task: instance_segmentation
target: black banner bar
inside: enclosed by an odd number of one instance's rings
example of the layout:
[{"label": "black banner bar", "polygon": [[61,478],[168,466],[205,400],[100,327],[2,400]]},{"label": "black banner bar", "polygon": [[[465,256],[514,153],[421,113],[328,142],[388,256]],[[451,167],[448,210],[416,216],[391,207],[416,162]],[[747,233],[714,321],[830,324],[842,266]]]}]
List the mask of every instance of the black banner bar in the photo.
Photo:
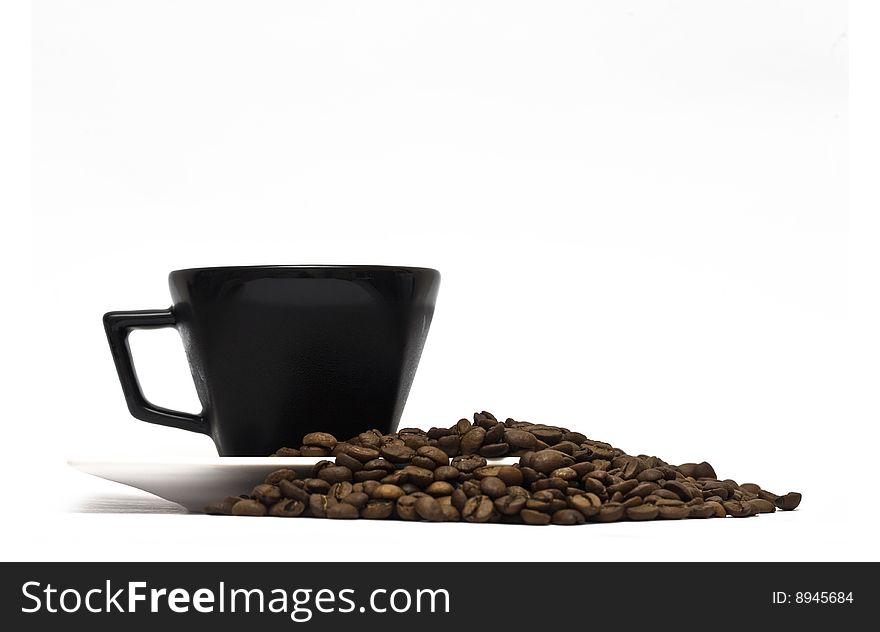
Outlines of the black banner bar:
[{"label": "black banner bar", "polygon": [[1,622],[18,624],[14,628],[75,625],[93,630],[192,629],[194,625],[210,625],[211,630],[238,630],[254,624],[265,630],[298,629],[322,630],[357,629],[449,630],[449,626],[537,631],[612,624],[633,630],[649,624],[660,630],[676,625],[691,629],[724,629],[723,625],[764,630],[770,625],[803,621],[814,625],[851,623],[878,609],[877,563],[377,563],[5,563],[0,566]]}]

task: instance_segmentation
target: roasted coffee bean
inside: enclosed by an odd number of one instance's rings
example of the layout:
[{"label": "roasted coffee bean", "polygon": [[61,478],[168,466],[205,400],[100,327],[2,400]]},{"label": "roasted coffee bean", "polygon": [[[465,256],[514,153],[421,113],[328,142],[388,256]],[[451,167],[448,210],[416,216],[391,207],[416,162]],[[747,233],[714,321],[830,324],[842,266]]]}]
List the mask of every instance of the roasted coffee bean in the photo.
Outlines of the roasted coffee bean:
[{"label": "roasted coffee bean", "polygon": [[455,467],[444,465],[435,469],[433,473],[435,481],[455,482],[460,476],[460,471]]},{"label": "roasted coffee bean", "polygon": [[683,519],[689,517],[691,510],[691,508],[682,505],[678,506],[669,506],[663,505],[657,507],[660,519]]},{"label": "roasted coffee bean", "polygon": [[382,470],[363,470],[353,473],[353,480],[356,482],[380,481],[387,474]]},{"label": "roasted coffee bean", "polygon": [[546,525],[550,523],[551,517],[549,514],[529,509],[522,509],[519,514],[520,517],[525,524],[534,525]]},{"label": "roasted coffee bean", "polygon": [[493,501],[487,496],[479,495],[468,499],[461,513],[464,520],[468,522],[479,523],[487,522],[491,518],[494,508]]},{"label": "roasted coffee bean", "polygon": [[411,495],[405,495],[397,499],[395,510],[398,517],[403,520],[417,520],[419,517],[417,511],[416,513],[415,505],[419,498],[419,496]]},{"label": "roasted coffee bean", "polygon": [[419,517],[428,521],[437,522],[443,520],[443,509],[436,499],[430,496],[424,496],[417,499],[414,508]]},{"label": "roasted coffee bean", "polygon": [[586,517],[593,517],[599,512],[602,503],[597,495],[589,493],[568,498],[568,503],[570,507],[579,511]]},{"label": "roasted coffee bean", "polygon": [[534,450],[537,443],[537,437],[530,432],[524,430],[513,428],[507,428],[504,432],[504,442],[513,448],[529,450]]},{"label": "roasted coffee bean", "polygon": [[450,496],[455,490],[454,486],[448,482],[442,481],[435,481],[428,486],[425,490],[426,493],[434,497],[445,496]]},{"label": "roasted coffee bean", "polygon": [[735,500],[722,502],[722,504],[728,515],[735,517],[747,517],[753,515],[754,510],[750,504]]},{"label": "roasted coffee bean", "polygon": [[477,453],[487,458],[497,458],[506,455],[510,450],[509,444],[504,443],[497,443],[499,444],[485,445],[481,446]]},{"label": "roasted coffee bean", "polygon": [[331,450],[329,449],[317,446],[303,446],[300,450],[301,456],[314,457],[320,457],[327,456],[331,454]]},{"label": "roasted coffee bean", "polygon": [[427,433],[428,438],[435,440],[445,436],[448,436],[455,433],[455,429],[432,427]]},{"label": "roasted coffee bean", "polygon": [[511,515],[519,513],[526,505],[527,499],[526,497],[521,495],[508,493],[506,495],[499,497],[494,500],[494,504],[497,511],[504,515]]},{"label": "roasted coffee bean", "polygon": [[445,452],[437,447],[429,446],[423,446],[417,450],[417,455],[423,457],[430,459],[437,467],[444,466],[448,466],[449,458]]},{"label": "roasted coffee bean", "polygon": [[461,515],[458,509],[454,506],[450,504],[441,504],[442,516],[442,521],[452,522],[456,522],[461,520]]},{"label": "roasted coffee bean", "polygon": [[490,427],[485,428],[487,432],[484,438],[484,444],[494,444],[503,443],[505,434],[507,429],[502,423],[496,423]]},{"label": "roasted coffee bean", "polygon": [[575,525],[584,524],[586,520],[583,514],[579,511],[572,509],[561,509],[553,513],[552,518],[553,524],[562,525]]},{"label": "roasted coffee bean", "polygon": [[277,486],[268,484],[259,484],[252,490],[251,495],[254,499],[258,500],[266,505],[271,505],[281,499],[281,494],[280,490]]},{"label": "roasted coffee bean", "polygon": [[347,503],[336,503],[328,506],[326,510],[326,517],[332,519],[356,519],[360,516],[357,508]]},{"label": "roasted coffee bean", "polygon": [[344,466],[335,466],[324,467],[317,473],[317,477],[332,484],[344,481],[351,481],[353,476],[352,470]]},{"label": "roasted coffee bean", "polygon": [[296,449],[286,447],[282,447],[270,456],[275,457],[297,457],[301,456],[301,451]]},{"label": "roasted coffee bean", "polygon": [[304,436],[302,442],[303,446],[315,446],[332,450],[337,444],[337,439],[331,434],[323,432],[312,432]]},{"label": "roasted coffee bean", "polygon": [[233,505],[231,513],[236,516],[265,516],[268,512],[266,506],[261,502],[257,500],[242,499]]},{"label": "roasted coffee bean", "polygon": [[452,459],[450,465],[463,473],[471,473],[478,468],[486,466],[487,462],[485,458],[477,455],[469,455],[467,456],[458,456]]},{"label": "roasted coffee bean", "polygon": [[377,430],[372,430],[358,434],[357,438],[360,445],[367,448],[378,449],[382,444],[382,434]]},{"label": "roasted coffee bean", "polygon": [[673,492],[680,499],[684,501],[691,500],[694,496],[693,492],[690,487],[676,480],[668,480],[663,485],[663,489]]},{"label": "roasted coffee bean", "polygon": [[363,492],[353,492],[342,498],[342,501],[355,507],[360,510],[366,506],[369,500],[369,496]]},{"label": "roasted coffee bean", "polygon": [[501,497],[507,493],[507,487],[501,479],[497,477],[491,476],[481,480],[480,487],[482,494],[486,495],[493,499]]},{"label": "roasted coffee bean", "polygon": [[607,494],[605,487],[598,479],[590,477],[588,476],[583,478],[582,483],[582,487],[585,491],[593,493],[600,496],[603,496]]},{"label": "roasted coffee bean", "polygon": [[296,517],[301,515],[304,511],[306,506],[304,502],[285,498],[280,500],[271,506],[268,513],[272,516],[279,517]]},{"label": "roasted coffee bean", "polygon": [[309,494],[305,489],[305,484],[298,485],[293,482],[286,480],[281,480],[278,486],[282,496],[288,499],[297,500],[304,503],[307,502]]},{"label": "roasted coffee bean", "polygon": [[409,482],[416,485],[421,488],[425,487],[431,484],[434,479],[433,472],[430,470],[412,465],[407,465],[400,471],[406,474],[408,481]]},{"label": "roasted coffee bean", "polygon": [[396,500],[405,495],[404,491],[400,486],[389,484],[380,484],[373,492],[372,496],[374,499],[387,500]]},{"label": "roasted coffee bean", "polygon": [[346,467],[354,473],[364,469],[364,464],[346,453],[340,451],[335,458],[335,464],[338,466],[342,466]]},{"label": "roasted coffee bean", "polygon": [[688,518],[706,518],[714,516],[715,510],[713,506],[701,502],[701,503],[689,506],[689,511]]},{"label": "roasted coffee bean", "polygon": [[777,508],[775,504],[763,499],[758,498],[747,501],[753,509],[755,513],[771,513],[775,512]]},{"label": "roasted coffee bean", "polygon": [[460,511],[463,509],[468,499],[467,495],[462,488],[457,488],[451,496],[451,504],[455,507]]},{"label": "roasted coffee bean", "polygon": [[263,482],[272,485],[278,485],[282,480],[293,481],[298,478],[296,471],[291,469],[279,469],[266,476]]},{"label": "roasted coffee bean", "polygon": [[461,454],[466,455],[477,453],[483,443],[486,433],[484,429],[478,426],[472,428],[464,434],[462,436],[460,446]]},{"label": "roasted coffee bean", "polygon": [[800,503],[803,496],[797,492],[790,492],[782,496],[779,496],[775,501],[775,506],[784,511],[788,511],[796,509]]},{"label": "roasted coffee bean", "polygon": [[610,503],[603,504],[598,514],[593,519],[598,522],[614,522],[623,519],[627,510],[621,503]]},{"label": "roasted coffee bean", "polygon": [[361,517],[367,519],[381,520],[389,518],[393,512],[394,508],[394,502],[387,500],[370,500],[360,513]]},{"label": "roasted coffee bean", "polygon": [[654,505],[648,504],[643,504],[636,506],[627,508],[625,514],[629,520],[638,521],[644,521],[653,520],[658,517],[660,512],[659,508]]},{"label": "roasted coffee bean", "polygon": [[651,468],[644,470],[637,475],[636,479],[641,482],[653,482],[664,479],[664,475],[662,471],[656,468]]},{"label": "roasted coffee bean", "polygon": [[366,463],[380,457],[380,453],[377,448],[359,445],[347,444],[340,444],[339,449],[353,458],[363,463]]},{"label": "roasted coffee bean", "polygon": [[415,454],[415,450],[404,445],[385,445],[380,448],[380,452],[381,456],[391,463],[400,464],[409,462]]},{"label": "roasted coffee bean", "polygon": [[572,464],[573,460],[569,456],[557,451],[548,449],[537,452],[532,456],[530,467],[541,473],[548,474],[555,470]]},{"label": "roasted coffee bean", "polygon": [[710,501],[705,503],[705,505],[711,507],[713,510],[713,516],[722,518],[726,517],[727,513],[726,510],[720,502]]},{"label": "roasted coffee bean", "polygon": [[561,429],[543,426],[533,426],[529,428],[529,432],[539,440],[547,444],[548,446],[557,443],[562,440],[563,434]]},{"label": "roasted coffee bean", "polygon": [[458,455],[460,451],[460,437],[457,435],[451,435],[440,437],[437,441],[437,447],[446,453],[450,457],[454,457]]},{"label": "roasted coffee bean", "polygon": [[702,463],[697,464],[692,475],[695,478],[710,478],[714,479],[718,477],[717,476],[713,467],[709,463],[705,462],[700,462]]},{"label": "roasted coffee bean", "polygon": [[459,435],[462,435],[469,431],[472,427],[471,422],[467,419],[462,418],[456,423],[455,428]]}]

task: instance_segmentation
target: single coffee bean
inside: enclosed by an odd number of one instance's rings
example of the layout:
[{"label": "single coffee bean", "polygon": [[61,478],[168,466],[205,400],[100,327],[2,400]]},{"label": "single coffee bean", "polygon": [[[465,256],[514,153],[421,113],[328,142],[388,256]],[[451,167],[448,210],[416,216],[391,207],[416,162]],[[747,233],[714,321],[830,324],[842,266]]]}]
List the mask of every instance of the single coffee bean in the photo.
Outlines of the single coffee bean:
[{"label": "single coffee bean", "polygon": [[355,507],[359,510],[363,509],[368,504],[369,496],[363,492],[354,492],[344,497],[342,501]]},{"label": "single coffee bean", "polygon": [[452,435],[441,437],[437,440],[437,447],[446,453],[450,457],[454,457],[458,455],[460,451],[460,436],[456,435]]},{"label": "single coffee bean", "polygon": [[434,479],[436,481],[454,482],[460,477],[460,470],[451,466],[445,465],[436,468],[433,473]]},{"label": "single coffee bean", "polygon": [[455,426],[455,430],[457,431],[459,435],[463,435],[467,432],[472,428],[471,423],[469,420],[462,418],[457,423]]},{"label": "single coffee bean", "polygon": [[800,503],[803,496],[797,492],[790,492],[777,498],[775,502],[776,507],[784,511],[788,511],[796,509]]},{"label": "single coffee bean", "polygon": [[512,515],[517,514],[526,506],[527,498],[521,495],[508,493],[509,494],[499,497],[494,500],[494,504],[497,511],[504,515]]},{"label": "single coffee bean", "polygon": [[487,462],[485,458],[477,455],[468,455],[466,456],[458,456],[452,459],[450,465],[464,473],[471,473],[478,468],[486,466]]},{"label": "single coffee bean", "polygon": [[316,493],[324,494],[328,493],[331,485],[330,483],[321,479],[313,478],[305,479],[305,490],[311,494]]},{"label": "single coffee bean", "polygon": [[355,459],[363,463],[366,463],[380,457],[380,453],[379,450],[373,447],[349,444],[340,444],[340,450]]},{"label": "single coffee bean", "polygon": [[418,449],[416,453],[419,456],[427,458],[434,462],[437,467],[444,466],[448,466],[449,458],[445,452],[437,447],[429,446],[423,446]]},{"label": "single coffee bean", "polygon": [[290,457],[297,457],[301,456],[301,451],[296,449],[286,447],[282,447],[270,456],[275,457],[289,458]]},{"label": "single coffee bean", "polygon": [[627,507],[625,515],[629,520],[638,521],[644,521],[653,520],[658,517],[660,512],[659,508],[654,505],[648,504],[642,504],[637,506]]},{"label": "single coffee bean", "polygon": [[303,446],[315,446],[332,450],[337,444],[337,439],[331,434],[323,432],[313,432],[305,435],[302,441]]},{"label": "single coffee bean", "polygon": [[431,484],[434,479],[433,472],[430,470],[412,465],[406,465],[401,471],[406,474],[408,482],[416,485],[421,488],[425,487]]},{"label": "single coffee bean", "polygon": [[354,473],[363,470],[365,465],[345,452],[341,452],[336,455],[335,460],[336,466],[342,466],[346,467]]},{"label": "single coffee bean", "polygon": [[542,441],[548,445],[552,445],[557,443],[562,440],[563,433],[560,429],[556,428],[541,426],[532,426],[529,430],[531,434],[535,436],[538,440]]},{"label": "single coffee bean", "polygon": [[577,432],[567,431],[562,435],[562,440],[567,441],[580,445],[586,441],[587,437],[581,433]]},{"label": "single coffee bean", "polygon": [[722,504],[728,515],[735,517],[747,517],[753,515],[754,509],[747,503],[735,500],[730,500],[722,503]]},{"label": "single coffee bean", "polygon": [[446,496],[450,496],[455,490],[454,486],[448,482],[442,481],[435,481],[428,486],[425,490],[426,493],[433,497]]},{"label": "single coffee bean", "polygon": [[462,488],[457,488],[451,496],[451,502],[454,507],[459,510],[459,512],[463,509],[468,499],[468,497]]},{"label": "single coffee bean", "polygon": [[714,469],[708,462],[702,462],[697,464],[692,475],[696,478],[710,478],[714,479],[718,477]]},{"label": "single coffee bean", "polygon": [[775,512],[777,508],[775,504],[764,499],[756,498],[758,499],[753,499],[748,502],[753,509],[755,513],[771,513]]},{"label": "single coffee bean", "polygon": [[358,436],[359,444],[364,447],[378,450],[378,449],[382,444],[382,434],[376,429],[361,433]]},{"label": "single coffee bean", "polygon": [[691,510],[692,509],[683,505],[677,506],[671,506],[665,505],[657,506],[659,513],[659,517],[662,519],[683,519],[689,517]]},{"label": "single coffee bean", "polygon": [[467,455],[477,453],[483,443],[486,433],[484,429],[478,426],[474,426],[461,437],[460,450],[463,455]]},{"label": "single coffee bean", "polygon": [[546,525],[550,523],[551,517],[549,514],[529,509],[522,509],[519,514],[520,517],[525,524],[534,525]]},{"label": "single coffee bean", "polygon": [[359,517],[359,513],[357,508],[347,503],[337,503],[327,507],[326,512],[326,517],[332,519],[355,519]]},{"label": "single coffee bean", "polygon": [[442,520],[449,522],[457,522],[461,520],[461,516],[459,510],[451,504],[441,504],[442,516]]},{"label": "single coffee bean", "polygon": [[577,510],[586,517],[592,517],[599,513],[601,506],[601,500],[594,494],[584,494],[575,496],[569,497],[567,501],[570,507]]},{"label": "single coffee bean", "polygon": [[387,500],[370,500],[367,504],[361,511],[361,517],[367,519],[382,520],[390,517],[394,509],[394,502]]},{"label": "single coffee bean", "polygon": [[663,485],[663,489],[672,492],[680,499],[686,501],[693,499],[693,493],[689,487],[676,480],[667,480]]},{"label": "single coffee bean", "polygon": [[265,516],[268,512],[266,506],[261,502],[257,500],[241,499],[232,507],[231,514],[237,516]]},{"label": "single coffee bean", "polygon": [[406,495],[397,499],[395,510],[398,517],[403,520],[407,520],[411,521],[419,518],[417,511],[416,513],[415,505],[419,498],[419,496],[411,495]]},{"label": "single coffee bean", "polygon": [[559,525],[575,525],[584,524],[586,520],[583,514],[579,511],[573,509],[569,509],[561,509],[552,514],[552,523]]},{"label": "single coffee bean", "polygon": [[282,480],[293,481],[297,479],[297,474],[295,470],[289,469],[279,469],[266,476],[263,482],[272,485],[278,485]]},{"label": "single coffee bean", "polygon": [[543,450],[536,453],[531,461],[531,467],[541,473],[548,474],[555,470],[572,464],[573,460],[567,455],[561,452],[553,450]]},{"label": "single coffee bean", "polygon": [[425,520],[435,522],[442,521],[443,517],[443,509],[436,499],[430,496],[419,497],[414,506],[415,510],[419,517]]},{"label": "single coffee bean", "polygon": [[272,505],[282,498],[280,490],[277,486],[268,484],[259,484],[251,491],[251,496],[258,500],[266,505]]},{"label": "single coffee bean", "polygon": [[324,467],[317,473],[317,477],[332,484],[352,480],[353,474],[351,469],[345,466],[335,466]]},{"label": "single coffee bean", "polygon": [[278,486],[282,496],[288,499],[297,500],[304,503],[307,502],[309,494],[304,488],[304,483],[298,485],[288,480],[281,480]]},{"label": "single coffee bean", "polygon": [[358,482],[366,482],[371,481],[375,482],[379,481],[386,476],[386,472],[383,470],[362,470],[353,473],[353,481]]},{"label": "single coffee bean", "polygon": [[700,502],[702,503],[691,505],[689,507],[689,518],[708,518],[714,516],[715,510],[713,506]]},{"label": "single coffee bean", "polygon": [[601,506],[599,513],[593,518],[595,521],[605,523],[618,521],[624,518],[627,508],[620,504],[607,503]]},{"label": "single coffee bean", "polygon": [[770,502],[775,504],[776,500],[780,497],[777,495],[772,493],[762,489],[763,490],[759,490],[758,495],[759,498]]},{"label": "single coffee bean", "polygon": [[415,450],[404,445],[395,445],[384,445],[380,450],[380,454],[389,462],[397,464],[408,463],[415,454]]},{"label": "single coffee bean", "polygon": [[507,493],[507,487],[501,479],[493,476],[482,479],[480,483],[481,493],[493,499],[501,497]]},{"label": "single coffee bean", "polygon": [[306,506],[304,502],[297,500],[288,499],[284,498],[272,505],[269,510],[269,515],[277,517],[296,517],[301,515],[304,511]]},{"label": "single coffee bean", "polygon": [[576,480],[578,476],[576,471],[570,467],[562,467],[564,468],[559,468],[550,473],[550,478],[558,478],[567,481],[571,481]]},{"label": "single coffee bean", "polygon": [[486,428],[486,435],[484,439],[484,444],[494,444],[503,443],[505,434],[507,429],[502,423],[495,423],[493,426]]},{"label": "single coffee bean", "polygon": [[637,475],[636,479],[641,482],[653,482],[664,479],[664,475],[662,471],[656,468],[651,468],[644,470]]},{"label": "single coffee bean", "polygon": [[509,445],[506,443],[497,443],[499,444],[485,445],[481,446],[477,453],[487,458],[495,458],[503,456],[509,453],[510,449]]},{"label": "single coffee bean", "polygon": [[717,517],[724,518],[727,514],[726,510],[720,502],[710,501],[705,503],[705,505],[711,507],[713,510],[713,517]]},{"label": "single coffee bean", "polygon": [[514,448],[518,448],[528,450],[534,450],[537,443],[537,437],[530,432],[524,430],[512,428],[509,428],[504,430],[504,442]]},{"label": "single coffee bean", "polygon": [[405,495],[404,489],[396,485],[386,484],[380,484],[373,492],[372,496],[374,499],[385,500],[396,500]]},{"label": "single coffee bean", "polygon": [[317,446],[303,446],[300,450],[302,456],[313,457],[318,457],[329,456],[332,450]]},{"label": "single coffee bean", "polygon": [[487,496],[479,495],[468,499],[462,511],[462,518],[466,521],[476,523],[485,523],[491,518],[494,508],[493,501]]}]

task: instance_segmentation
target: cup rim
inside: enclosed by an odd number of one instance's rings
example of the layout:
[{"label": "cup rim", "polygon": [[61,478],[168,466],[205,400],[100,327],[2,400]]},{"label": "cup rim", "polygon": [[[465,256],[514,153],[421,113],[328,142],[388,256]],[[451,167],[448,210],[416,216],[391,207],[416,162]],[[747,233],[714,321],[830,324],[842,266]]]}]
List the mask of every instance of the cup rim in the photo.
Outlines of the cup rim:
[{"label": "cup rim", "polygon": [[250,271],[266,270],[271,271],[289,270],[294,271],[304,271],[341,270],[364,271],[397,271],[419,273],[425,272],[439,274],[439,271],[433,268],[409,266],[379,265],[359,264],[352,265],[339,264],[296,264],[292,265],[255,265],[233,266],[215,266],[184,268],[171,271],[169,275],[188,273],[211,272],[228,272],[237,270]]}]

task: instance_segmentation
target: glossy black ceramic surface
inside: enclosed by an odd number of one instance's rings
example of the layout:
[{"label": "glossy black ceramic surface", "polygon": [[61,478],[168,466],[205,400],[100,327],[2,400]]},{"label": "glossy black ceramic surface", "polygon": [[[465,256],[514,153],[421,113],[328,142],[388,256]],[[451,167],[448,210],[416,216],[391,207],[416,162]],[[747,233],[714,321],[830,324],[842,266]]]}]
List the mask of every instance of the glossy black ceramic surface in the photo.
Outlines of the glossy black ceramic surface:
[{"label": "glossy black ceramic surface", "polygon": [[[372,427],[387,432],[396,429],[414,376],[433,315],[440,276],[436,269],[374,266],[257,266],[187,269],[172,272],[168,277],[174,307],[164,310],[110,312],[104,316],[105,329],[130,412],[140,420],[210,434],[221,456],[268,455],[281,446],[298,446],[303,435],[315,430],[330,431],[343,440]],[[131,359],[127,336],[133,328],[175,327],[181,335],[203,409],[199,415],[169,410],[148,402],[142,394]]]}]

